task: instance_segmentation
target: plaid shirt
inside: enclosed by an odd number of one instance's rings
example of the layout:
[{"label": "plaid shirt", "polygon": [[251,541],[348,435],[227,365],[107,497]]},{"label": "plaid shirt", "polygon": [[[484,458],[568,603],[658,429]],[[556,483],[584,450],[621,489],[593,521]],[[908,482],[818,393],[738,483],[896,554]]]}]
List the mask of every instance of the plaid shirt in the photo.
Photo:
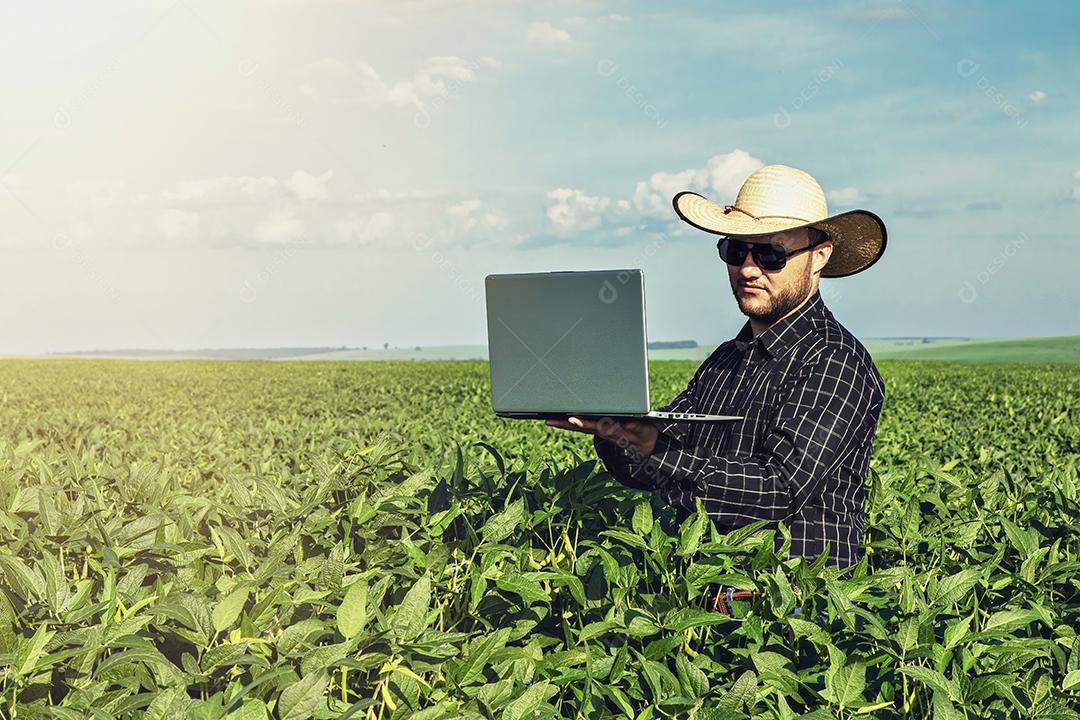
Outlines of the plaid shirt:
[{"label": "plaid shirt", "polygon": [[792,533],[791,555],[815,559],[829,547],[828,563],[841,569],[858,562],[864,524],[865,482],[884,393],[884,383],[864,346],[836,321],[816,291],[802,307],[753,339],[749,320],[734,339],[721,344],[701,366],[685,390],[663,410],[744,416],[745,420],[720,423],[655,422],[660,432],[653,454],[647,457],[597,437],[593,440],[598,455],[615,478],[630,487],[659,491],[682,519],[694,511],[697,497],[723,533],[756,520],[783,521]]}]

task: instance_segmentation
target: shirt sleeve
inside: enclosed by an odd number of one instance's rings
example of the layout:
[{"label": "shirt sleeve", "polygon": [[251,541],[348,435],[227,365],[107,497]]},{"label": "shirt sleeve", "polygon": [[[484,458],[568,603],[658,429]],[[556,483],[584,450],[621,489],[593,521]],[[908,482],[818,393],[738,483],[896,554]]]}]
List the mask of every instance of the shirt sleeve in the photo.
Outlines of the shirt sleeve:
[{"label": "shirt sleeve", "polygon": [[[625,485],[639,489],[652,490],[656,488],[657,475],[648,473],[647,464],[649,458],[641,455],[632,448],[620,446],[598,436],[594,436],[594,446],[597,454],[613,477]],[[702,368],[699,368],[685,390],[661,410],[671,412],[693,412],[697,405],[696,386]],[[661,435],[680,442],[688,438],[690,427],[688,423],[668,421],[653,421]]]},{"label": "shirt sleeve", "polygon": [[708,514],[722,525],[736,527],[758,519],[780,520],[799,513],[809,501],[822,496],[824,481],[851,450],[873,439],[884,393],[875,375],[862,367],[857,358],[849,354],[824,351],[798,370],[783,390],[787,397],[774,416],[771,427],[765,429],[759,449],[751,456],[726,456],[706,447],[694,446],[662,434],[653,452],[638,471],[641,476],[651,478],[654,489],[676,483],[690,488],[695,496],[701,498]]}]

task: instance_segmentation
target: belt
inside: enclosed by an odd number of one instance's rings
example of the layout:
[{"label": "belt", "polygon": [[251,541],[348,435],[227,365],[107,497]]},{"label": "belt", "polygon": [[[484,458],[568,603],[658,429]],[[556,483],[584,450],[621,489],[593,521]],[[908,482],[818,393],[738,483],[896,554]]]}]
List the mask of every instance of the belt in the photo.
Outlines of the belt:
[{"label": "belt", "polygon": [[734,617],[730,605],[732,601],[750,601],[755,597],[760,596],[761,592],[751,591],[737,590],[733,588],[725,588],[721,587],[716,593],[712,600],[712,607],[713,611],[722,613]]}]

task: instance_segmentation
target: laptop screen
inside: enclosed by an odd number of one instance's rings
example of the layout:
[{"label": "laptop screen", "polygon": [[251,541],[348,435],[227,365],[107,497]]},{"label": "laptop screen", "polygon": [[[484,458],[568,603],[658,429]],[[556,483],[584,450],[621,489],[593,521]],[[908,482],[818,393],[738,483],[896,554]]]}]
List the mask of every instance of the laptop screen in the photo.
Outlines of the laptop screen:
[{"label": "laptop screen", "polygon": [[643,273],[639,270],[596,271],[490,275],[486,280],[488,340],[493,408],[500,413],[573,413],[588,414],[621,413],[632,414],[649,412]]}]

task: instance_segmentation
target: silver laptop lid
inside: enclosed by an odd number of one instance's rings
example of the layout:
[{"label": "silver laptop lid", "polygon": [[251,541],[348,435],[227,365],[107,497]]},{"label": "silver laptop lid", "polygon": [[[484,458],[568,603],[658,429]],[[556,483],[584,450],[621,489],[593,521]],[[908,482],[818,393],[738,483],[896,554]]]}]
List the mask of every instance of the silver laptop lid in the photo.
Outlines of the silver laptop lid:
[{"label": "silver laptop lid", "polygon": [[498,413],[646,413],[649,409],[647,350],[643,272],[636,269],[624,270],[489,275],[486,280],[488,338],[493,408]]}]

